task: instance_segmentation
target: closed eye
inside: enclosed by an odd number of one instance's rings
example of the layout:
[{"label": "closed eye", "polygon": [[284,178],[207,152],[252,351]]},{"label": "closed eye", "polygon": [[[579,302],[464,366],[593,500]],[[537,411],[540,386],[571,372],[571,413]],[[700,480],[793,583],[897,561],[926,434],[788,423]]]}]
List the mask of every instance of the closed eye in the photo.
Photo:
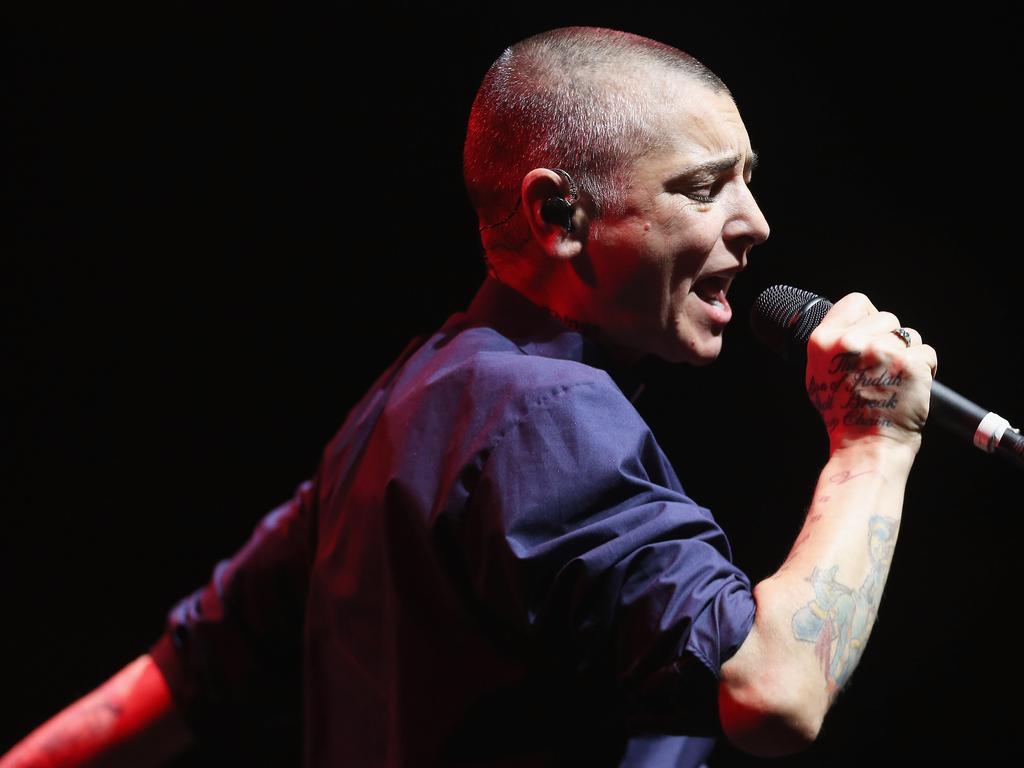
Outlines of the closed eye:
[{"label": "closed eye", "polygon": [[727,180],[726,178],[720,178],[711,183],[707,183],[684,190],[683,193],[692,200],[703,203],[709,203],[714,202]]},{"label": "closed eye", "polygon": [[739,154],[716,158],[697,164],[667,180],[665,189],[676,194],[680,193],[697,202],[704,204],[714,202],[724,185],[735,175],[740,176],[748,186],[753,171],[758,162],[757,154],[752,152],[740,171],[739,165],[741,158]]},{"label": "closed eye", "polygon": [[699,192],[686,192],[686,196],[698,202],[708,203],[712,202],[716,199],[716,195],[706,194]]},{"label": "closed eye", "polygon": [[[703,203],[710,203],[715,201],[725,185],[731,180],[732,175],[725,175],[710,183],[705,183],[679,190],[681,193],[695,201]],[[749,180],[744,179],[742,183],[749,188],[750,184]]]}]

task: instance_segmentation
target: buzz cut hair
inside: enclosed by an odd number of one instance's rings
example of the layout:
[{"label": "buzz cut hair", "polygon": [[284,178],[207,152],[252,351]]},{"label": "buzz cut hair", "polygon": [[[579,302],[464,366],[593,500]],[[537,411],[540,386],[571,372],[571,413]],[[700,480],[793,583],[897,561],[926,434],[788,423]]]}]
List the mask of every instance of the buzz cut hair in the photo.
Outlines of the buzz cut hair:
[{"label": "buzz cut hair", "polygon": [[666,74],[681,74],[715,92],[730,93],[721,79],[697,59],[671,46],[631,33],[595,27],[566,27],[540,33],[508,47],[488,69],[472,105],[463,154],[464,182],[483,229],[503,224],[518,207],[523,177],[533,168],[562,168],[571,174],[599,214],[616,211],[624,201],[629,169],[637,160],[664,145],[664,95],[658,92]]}]

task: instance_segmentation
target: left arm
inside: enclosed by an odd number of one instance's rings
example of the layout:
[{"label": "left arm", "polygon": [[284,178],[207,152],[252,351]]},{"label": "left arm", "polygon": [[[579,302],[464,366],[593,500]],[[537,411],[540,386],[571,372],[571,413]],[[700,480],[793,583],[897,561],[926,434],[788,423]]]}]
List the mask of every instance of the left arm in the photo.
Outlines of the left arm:
[{"label": "left arm", "polygon": [[143,655],[128,665],[96,689],[70,705],[34,730],[0,759],[0,768],[75,768],[79,766],[141,768],[164,764],[192,745],[193,737],[173,702],[165,680],[149,655]]}]

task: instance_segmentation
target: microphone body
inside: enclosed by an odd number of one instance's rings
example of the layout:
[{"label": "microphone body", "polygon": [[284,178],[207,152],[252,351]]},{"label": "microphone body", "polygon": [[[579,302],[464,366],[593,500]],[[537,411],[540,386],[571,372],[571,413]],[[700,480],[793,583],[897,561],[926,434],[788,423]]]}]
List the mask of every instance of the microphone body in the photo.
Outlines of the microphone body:
[{"label": "microphone body", "polygon": [[[832,307],[831,301],[810,292],[784,285],[776,285],[765,290],[758,297],[751,312],[751,325],[756,336],[767,346],[789,362],[806,368],[806,344],[811,334]],[[937,381],[932,381],[929,423],[936,423],[953,434],[970,441],[981,450],[1002,455],[1024,469],[1024,437],[1002,417],[981,407]]]}]

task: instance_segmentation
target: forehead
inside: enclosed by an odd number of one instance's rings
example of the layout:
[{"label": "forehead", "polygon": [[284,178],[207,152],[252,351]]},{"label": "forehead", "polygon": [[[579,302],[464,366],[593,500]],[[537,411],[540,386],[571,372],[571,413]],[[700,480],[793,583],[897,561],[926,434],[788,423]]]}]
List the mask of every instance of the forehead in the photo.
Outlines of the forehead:
[{"label": "forehead", "polygon": [[752,154],[749,137],[738,110],[730,95],[726,91],[716,92],[694,81],[677,76],[666,81],[664,92],[665,98],[660,117],[664,124],[664,136],[666,149],[688,161],[697,161],[724,155],[738,155],[746,160]]}]

